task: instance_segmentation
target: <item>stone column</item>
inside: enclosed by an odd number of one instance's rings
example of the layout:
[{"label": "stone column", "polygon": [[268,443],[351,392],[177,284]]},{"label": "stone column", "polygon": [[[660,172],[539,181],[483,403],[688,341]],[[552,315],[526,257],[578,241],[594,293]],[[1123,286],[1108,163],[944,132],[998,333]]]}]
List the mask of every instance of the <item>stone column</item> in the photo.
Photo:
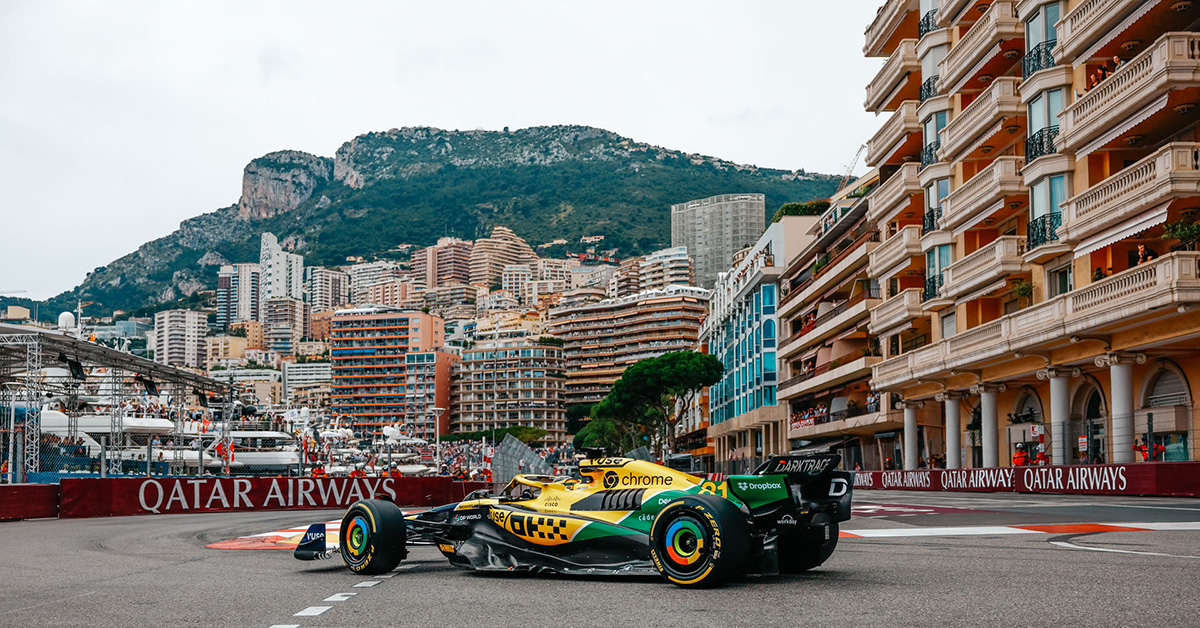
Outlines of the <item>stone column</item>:
[{"label": "stone column", "polygon": [[993,387],[984,387],[980,390],[981,408],[981,431],[983,467],[999,467],[997,409],[997,395],[1000,389]]},{"label": "stone column", "polygon": [[1051,463],[1055,465],[1067,464],[1071,444],[1066,433],[1066,425],[1070,414],[1069,401],[1069,376],[1077,376],[1081,373],[1079,369],[1072,369],[1068,371],[1062,369],[1048,368],[1037,372],[1037,378],[1050,381],[1050,400],[1049,415],[1051,450]]},{"label": "stone column", "polygon": [[921,407],[921,403],[901,402],[904,413],[904,452],[903,469],[912,470],[917,468],[918,446],[917,410]]},{"label": "stone column", "polygon": [[1110,414],[1111,448],[1107,461],[1111,463],[1134,463],[1133,440],[1133,420],[1134,408],[1132,366],[1134,362],[1141,364],[1148,358],[1143,354],[1126,355],[1113,353],[1096,358],[1095,363],[1099,366],[1109,366],[1111,382],[1111,400]]},{"label": "stone column", "polygon": [[940,393],[936,397],[944,403],[945,420],[944,424],[946,455],[946,469],[959,469],[961,465],[961,434],[960,397],[957,393]]}]

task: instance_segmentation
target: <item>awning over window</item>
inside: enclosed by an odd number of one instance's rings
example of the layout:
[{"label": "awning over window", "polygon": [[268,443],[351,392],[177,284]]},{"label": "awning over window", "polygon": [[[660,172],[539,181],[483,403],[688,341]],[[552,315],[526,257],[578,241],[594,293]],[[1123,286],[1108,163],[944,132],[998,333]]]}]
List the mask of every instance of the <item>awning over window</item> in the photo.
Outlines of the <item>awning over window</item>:
[{"label": "awning over window", "polygon": [[957,299],[956,304],[963,304],[985,296],[989,293],[1004,287],[1007,283],[1007,278],[1002,278],[970,293]]},{"label": "awning over window", "polygon": [[1114,243],[1137,234],[1152,227],[1165,222],[1168,214],[1169,201],[1148,212],[1132,217],[1117,225],[1084,240],[1075,248],[1074,258],[1080,258]]},{"label": "awning over window", "polygon": [[1117,25],[1107,31],[1107,36],[1100,39],[1076,58],[1076,65],[1085,60],[1090,59],[1098,54],[1099,50],[1122,35],[1127,29],[1153,9],[1162,0],[1144,0],[1141,6]]},{"label": "awning over window", "polygon": [[1116,125],[1109,131],[1079,150],[1076,154],[1076,159],[1079,160],[1088,154],[1121,136],[1165,107],[1168,103],[1169,92],[1155,101],[1131,115]]}]

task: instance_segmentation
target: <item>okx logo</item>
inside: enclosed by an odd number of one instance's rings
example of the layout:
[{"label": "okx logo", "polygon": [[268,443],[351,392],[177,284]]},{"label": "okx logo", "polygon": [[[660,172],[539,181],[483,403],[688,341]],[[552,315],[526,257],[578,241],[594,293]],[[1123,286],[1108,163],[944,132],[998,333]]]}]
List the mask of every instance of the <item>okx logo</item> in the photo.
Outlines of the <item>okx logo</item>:
[{"label": "okx logo", "polygon": [[604,488],[609,489],[616,487],[619,483],[619,479],[616,473],[612,471],[605,472],[603,479],[603,484]]}]

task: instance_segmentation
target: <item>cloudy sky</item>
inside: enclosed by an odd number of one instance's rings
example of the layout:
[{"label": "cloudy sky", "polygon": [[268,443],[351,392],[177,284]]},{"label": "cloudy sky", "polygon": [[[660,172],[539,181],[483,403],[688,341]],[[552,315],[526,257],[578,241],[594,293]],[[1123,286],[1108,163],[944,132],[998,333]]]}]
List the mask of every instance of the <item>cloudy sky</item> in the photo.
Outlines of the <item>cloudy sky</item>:
[{"label": "cloudy sky", "polygon": [[810,0],[715,2],[322,2],[58,2],[42,0],[0,0],[0,214],[5,234],[5,263],[0,264],[0,292],[26,290],[21,296],[46,298],[79,284],[85,273],[172,231],[181,220],[236,202],[246,161],[273,150],[295,149],[331,156],[342,142],[367,131],[422,124],[451,129],[520,127],[565,123],[599,126],[640,141],[762,166],[840,173],[881,122],[862,110],[864,88],[883,61],[862,59],[863,33],[879,2],[872,0],[819,3]]}]

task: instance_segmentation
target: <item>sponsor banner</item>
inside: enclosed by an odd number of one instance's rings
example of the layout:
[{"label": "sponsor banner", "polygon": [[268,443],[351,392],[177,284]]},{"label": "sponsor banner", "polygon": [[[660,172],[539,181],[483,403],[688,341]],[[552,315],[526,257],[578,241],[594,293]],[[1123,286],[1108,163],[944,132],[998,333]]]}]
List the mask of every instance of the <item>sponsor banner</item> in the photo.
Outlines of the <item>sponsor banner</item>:
[{"label": "sponsor banner", "polygon": [[1161,495],[1200,496],[1200,462],[1169,463],[1156,463],[1065,466],[1036,466],[949,470],[936,469],[905,471],[861,471],[855,474],[854,488],[867,489],[988,492],[1050,493],[1104,495]]},{"label": "sponsor banner", "polygon": [[460,500],[466,493],[487,486],[476,482],[456,482],[446,477],[396,478],[179,478],[65,479],[60,483],[61,501],[59,516],[65,518],[210,512],[326,508],[344,508],[357,500],[377,497],[391,500],[400,505],[438,505]]},{"label": "sponsor banner", "polygon": [[52,518],[58,516],[59,498],[59,486],[55,484],[24,484],[16,485],[0,486],[0,520],[7,520],[41,518]]}]

